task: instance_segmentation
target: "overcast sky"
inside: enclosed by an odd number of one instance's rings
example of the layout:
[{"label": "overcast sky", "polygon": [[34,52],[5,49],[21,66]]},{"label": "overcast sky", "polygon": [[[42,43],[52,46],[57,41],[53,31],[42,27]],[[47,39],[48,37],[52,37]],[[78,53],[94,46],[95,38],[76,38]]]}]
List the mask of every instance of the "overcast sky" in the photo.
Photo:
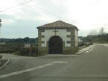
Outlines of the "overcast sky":
[{"label": "overcast sky", "polygon": [[37,31],[36,27],[47,23],[59,20],[62,20],[71,24],[76,25],[79,29],[79,35],[81,36],[85,36],[89,34],[92,30],[94,32],[99,30],[102,26],[103,27],[105,28],[105,32],[108,32],[108,0],[0,0],[0,18],[3,20],[2,24],[1,33],[1,37],[6,38],[11,38],[28,37],[37,37]]}]

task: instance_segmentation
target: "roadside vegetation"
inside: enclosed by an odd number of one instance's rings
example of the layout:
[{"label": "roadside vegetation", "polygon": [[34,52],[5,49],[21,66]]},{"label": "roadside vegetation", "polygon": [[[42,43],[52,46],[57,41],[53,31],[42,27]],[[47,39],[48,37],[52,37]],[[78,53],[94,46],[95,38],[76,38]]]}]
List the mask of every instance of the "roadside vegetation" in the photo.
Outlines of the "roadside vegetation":
[{"label": "roadside vegetation", "polygon": [[[0,53],[5,53],[3,54],[8,53],[13,53],[18,55],[29,56],[38,56],[38,40],[37,42],[38,38],[30,38],[26,37],[26,38],[11,39],[0,39]],[[102,34],[94,35],[89,35],[85,37],[80,37],[82,36],[78,37],[82,40],[79,42],[79,49],[81,49],[93,44],[94,43],[108,43],[108,34],[104,34],[106,33]],[[29,46],[27,46],[28,43]],[[1,55],[0,57],[1,59]]]},{"label": "roadside vegetation", "polygon": [[[26,37],[26,38],[11,39],[0,39],[0,42],[2,42],[0,45],[0,53],[13,53],[18,55],[29,56],[37,56],[38,55],[37,52],[38,54],[37,45],[37,38],[30,38]],[[27,46],[28,45],[30,46]]]},{"label": "roadside vegetation", "polygon": [[90,40],[95,43],[108,43],[108,34],[104,34],[100,35],[90,35],[85,38],[86,40]]}]

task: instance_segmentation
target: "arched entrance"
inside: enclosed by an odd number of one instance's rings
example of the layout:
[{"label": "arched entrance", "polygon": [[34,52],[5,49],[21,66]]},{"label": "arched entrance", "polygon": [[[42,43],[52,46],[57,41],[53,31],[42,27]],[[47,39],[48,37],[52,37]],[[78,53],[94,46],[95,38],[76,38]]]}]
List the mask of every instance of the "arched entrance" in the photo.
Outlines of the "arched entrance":
[{"label": "arched entrance", "polygon": [[61,54],[63,51],[63,43],[62,39],[58,36],[55,36],[51,37],[48,43],[48,48],[49,54]]}]

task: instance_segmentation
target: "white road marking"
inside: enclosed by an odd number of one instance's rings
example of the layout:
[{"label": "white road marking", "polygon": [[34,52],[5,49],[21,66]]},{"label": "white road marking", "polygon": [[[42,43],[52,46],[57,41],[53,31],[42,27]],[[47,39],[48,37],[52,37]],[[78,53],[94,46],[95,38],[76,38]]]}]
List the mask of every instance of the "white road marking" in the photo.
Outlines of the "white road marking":
[{"label": "white road marking", "polygon": [[85,51],[88,53],[90,51]]},{"label": "white road marking", "polygon": [[2,75],[0,75],[0,79],[3,78],[9,77],[17,75],[28,72],[33,71],[35,70],[44,68],[58,63],[62,64],[63,63],[69,63],[66,61],[56,61],[46,64],[35,67],[23,70],[19,71],[6,74]]},{"label": "white road marking", "polygon": [[91,46],[84,48],[77,53],[78,54],[84,53],[87,52],[88,53],[90,49],[94,47],[94,45],[91,45]]},{"label": "white road marking", "polygon": [[93,51],[95,45],[92,45],[92,46],[85,48],[81,50],[80,50],[78,54],[83,53],[91,53],[89,52]]},{"label": "white road marking", "polygon": [[91,53],[89,52],[93,51],[94,47],[90,48],[90,49],[85,52],[87,53]]},{"label": "white road marking", "polygon": [[72,56],[79,56],[77,55],[73,55],[75,54],[69,55],[70,54],[64,55],[58,55],[60,54],[54,55],[53,54],[51,55],[41,56],[44,57],[65,57],[63,56],[68,57],[72,57],[70,56],[74,57]]},{"label": "white road marking", "polygon": [[108,47],[108,44],[102,44],[106,47]]},{"label": "white road marking", "polygon": [[55,61],[52,63],[69,63],[66,61]]}]

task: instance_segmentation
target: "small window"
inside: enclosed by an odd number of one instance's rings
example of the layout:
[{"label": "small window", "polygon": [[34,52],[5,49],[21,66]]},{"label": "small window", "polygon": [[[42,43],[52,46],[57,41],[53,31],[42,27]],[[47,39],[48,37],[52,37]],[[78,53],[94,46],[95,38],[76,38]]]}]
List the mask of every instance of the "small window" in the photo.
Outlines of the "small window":
[{"label": "small window", "polygon": [[46,30],[44,29],[40,29],[41,32],[44,32]]},{"label": "small window", "polygon": [[41,43],[45,43],[45,41],[41,41]]},{"label": "small window", "polygon": [[71,43],[71,41],[67,41],[67,43]]},{"label": "small window", "polygon": [[43,38],[46,36],[42,35],[40,36]]},{"label": "small window", "polygon": [[71,35],[67,35],[67,37],[71,37]]}]

